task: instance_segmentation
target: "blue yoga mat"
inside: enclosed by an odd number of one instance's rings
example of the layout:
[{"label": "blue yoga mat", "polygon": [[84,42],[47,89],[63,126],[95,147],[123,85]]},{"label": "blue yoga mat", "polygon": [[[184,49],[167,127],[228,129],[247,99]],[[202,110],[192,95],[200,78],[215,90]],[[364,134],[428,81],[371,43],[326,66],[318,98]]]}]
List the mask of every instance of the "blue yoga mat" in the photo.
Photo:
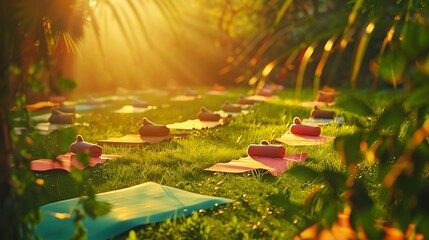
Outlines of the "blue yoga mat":
[{"label": "blue yoga mat", "polygon": [[[84,226],[87,230],[87,235],[88,239],[110,239],[135,227],[146,224],[160,222],[177,217],[188,216],[194,211],[211,208],[216,204],[223,204],[235,201],[230,199],[209,196],[193,193],[187,191],[166,186],[151,182],[147,182],[139,185],[119,190],[97,194],[97,200],[108,202],[112,204],[112,210],[106,215],[92,220],[88,215],[83,221]],[[43,239],[67,239],[74,233],[75,227],[73,221],[73,216],[70,218],[61,219],[54,217],[54,213],[70,213],[72,208],[81,207],[77,205],[79,198],[72,198],[74,199],[65,200],[48,204],[41,207],[41,211],[44,215],[41,222],[35,232]]]}]

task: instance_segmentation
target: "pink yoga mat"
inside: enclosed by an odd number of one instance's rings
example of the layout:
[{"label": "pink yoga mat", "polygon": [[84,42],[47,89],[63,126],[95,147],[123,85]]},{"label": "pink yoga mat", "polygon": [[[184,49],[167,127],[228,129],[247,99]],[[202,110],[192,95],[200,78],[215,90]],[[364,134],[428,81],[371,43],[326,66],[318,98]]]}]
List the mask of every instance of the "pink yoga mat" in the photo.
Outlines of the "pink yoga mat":
[{"label": "pink yoga mat", "polygon": [[[64,170],[70,172],[73,167],[82,171],[85,167],[77,159],[73,153],[65,153],[67,154],[58,155],[56,159],[59,161],[55,161],[51,159],[43,159],[33,160],[31,163],[31,169],[35,171],[61,170]],[[115,159],[119,157],[118,155],[110,155],[104,154],[99,157],[91,157],[88,164],[89,167],[93,167],[99,164],[105,163],[106,161]]]},{"label": "pink yoga mat", "polygon": [[166,125],[169,129],[180,129],[184,130],[201,129],[212,128],[225,124],[224,120],[214,121],[202,121],[198,119],[193,119],[195,120],[188,120],[184,122],[175,123]]},{"label": "pink yoga mat", "polygon": [[331,140],[332,140],[336,137],[324,136],[313,136],[295,135],[291,133],[289,131],[279,138],[275,139],[276,141],[292,146],[312,146],[324,144]]},{"label": "pink yoga mat", "polygon": [[288,170],[291,165],[297,163],[305,161],[307,157],[306,153],[301,154],[286,155],[284,158],[279,158],[257,157],[258,156],[241,158],[236,160],[233,160],[227,163],[219,163],[204,170],[208,171],[219,172],[238,173],[242,173],[253,170],[261,169],[269,171],[273,176],[278,175]]}]

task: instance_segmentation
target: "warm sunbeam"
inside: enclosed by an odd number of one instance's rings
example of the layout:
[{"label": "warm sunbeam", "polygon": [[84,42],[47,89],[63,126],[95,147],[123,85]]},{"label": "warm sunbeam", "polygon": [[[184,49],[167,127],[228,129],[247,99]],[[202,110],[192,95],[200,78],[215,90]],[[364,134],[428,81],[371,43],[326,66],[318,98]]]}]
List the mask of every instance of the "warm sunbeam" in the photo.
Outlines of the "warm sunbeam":
[{"label": "warm sunbeam", "polygon": [[[161,11],[153,2],[146,2],[142,4],[136,3],[137,9],[144,23],[144,30],[139,21],[130,17],[133,10],[128,4],[120,2],[114,2],[118,9],[116,13],[128,24],[122,25],[115,20],[114,12],[105,6],[97,6],[96,21],[100,27],[98,40],[91,26],[86,25],[84,38],[80,42],[79,47],[82,57],[75,57],[74,68],[73,78],[78,82],[78,89],[91,91],[96,90],[113,90],[118,87],[141,89],[152,87],[164,87],[170,84],[185,86],[189,84],[196,85],[210,85],[218,81],[217,76],[217,70],[221,68],[228,53],[224,48],[228,43],[224,42],[216,47],[216,41],[220,36],[216,31],[209,27],[208,19],[204,17],[196,6],[182,6],[177,2],[177,16],[166,19]],[[95,6],[95,2],[90,1],[91,6]]]}]

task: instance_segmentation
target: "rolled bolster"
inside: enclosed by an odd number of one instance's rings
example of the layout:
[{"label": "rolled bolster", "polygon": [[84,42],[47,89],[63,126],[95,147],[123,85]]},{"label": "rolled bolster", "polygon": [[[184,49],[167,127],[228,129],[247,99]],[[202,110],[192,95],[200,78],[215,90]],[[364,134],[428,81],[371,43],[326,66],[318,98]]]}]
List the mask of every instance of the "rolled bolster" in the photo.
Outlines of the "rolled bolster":
[{"label": "rolled bolster", "polygon": [[70,151],[74,153],[86,152],[89,153],[91,157],[100,157],[102,154],[102,147],[94,144],[86,143],[78,143],[78,144],[70,146]]},{"label": "rolled bolster", "polygon": [[134,100],[133,105],[133,107],[140,108],[147,108],[149,105],[149,103],[145,101],[139,100],[135,99],[137,100]]},{"label": "rolled bolster", "polygon": [[199,114],[198,112],[197,118],[202,121],[219,121],[221,117],[220,114],[214,113],[204,112],[200,112]]},{"label": "rolled bolster", "polygon": [[225,112],[241,112],[242,110],[241,106],[228,105],[224,105],[222,109]]},{"label": "rolled bolster", "polygon": [[58,109],[60,111],[64,113],[73,113],[73,115],[76,111],[75,107],[73,106],[67,106],[61,105],[63,106],[59,106]]},{"label": "rolled bolster", "polygon": [[318,96],[317,97],[317,101],[322,102],[331,103],[335,101],[335,95],[319,92]]},{"label": "rolled bolster", "polygon": [[279,158],[284,158],[285,154],[285,149],[283,146],[277,145],[260,145],[252,144],[248,146],[247,152],[249,156],[258,156],[262,157]]},{"label": "rolled bolster", "polygon": [[51,96],[49,100],[51,100],[49,101],[53,103],[57,103],[61,104],[65,101],[65,97],[63,96]]},{"label": "rolled bolster", "polygon": [[319,136],[321,132],[321,130],[319,126],[312,126],[300,124],[293,124],[290,128],[290,132],[293,134],[300,135],[315,136]]},{"label": "rolled bolster", "polygon": [[330,119],[334,119],[335,117],[335,112],[333,111],[327,110],[313,109],[311,112],[311,117],[317,119],[317,118]]},{"label": "rolled bolster", "polygon": [[237,103],[243,105],[253,105],[255,102],[253,100],[244,98],[240,98]]},{"label": "rolled bolster", "polygon": [[48,120],[50,124],[73,124],[74,118],[74,114],[67,113],[63,113],[61,114],[55,115],[51,115]]},{"label": "rolled bolster", "polygon": [[273,91],[268,89],[262,89],[256,94],[260,96],[271,97],[273,96]]},{"label": "rolled bolster", "polygon": [[79,135],[77,138],[76,142],[70,145],[70,151],[73,153],[77,153],[84,152],[89,153],[91,157],[100,157],[102,154],[103,150],[101,146],[91,143],[85,142],[82,137],[82,136]]},{"label": "rolled bolster", "polygon": [[142,125],[144,126],[140,126],[139,131],[138,129],[140,135],[143,136],[165,136],[169,135],[170,131],[170,129],[165,126],[161,125]]}]

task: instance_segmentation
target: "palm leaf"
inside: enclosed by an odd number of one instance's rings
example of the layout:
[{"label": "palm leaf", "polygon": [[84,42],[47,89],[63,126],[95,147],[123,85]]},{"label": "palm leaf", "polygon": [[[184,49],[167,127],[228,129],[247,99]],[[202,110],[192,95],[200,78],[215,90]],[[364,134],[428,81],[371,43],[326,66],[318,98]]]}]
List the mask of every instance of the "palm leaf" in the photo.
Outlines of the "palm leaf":
[{"label": "palm leaf", "polygon": [[308,62],[310,59],[314,51],[318,44],[318,42],[314,42],[314,43],[307,47],[304,53],[303,57],[300,62],[297,78],[296,86],[295,91],[295,98],[299,99],[301,93],[303,82],[305,72]]},{"label": "palm leaf", "polygon": [[279,11],[277,12],[275,20],[273,25],[273,29],[275,29],[281,20],[284,16],[290,6],[292,2],[292,0],[286,0],[283,4]]},{"label": "palm leaf", "polygon": [[353,88],[356,87],[356,80],[361,67],[362,62],[363,58],[364,55],[367,50],[367,48],[369,41],[374,29],[375,25],[373,21],[369,22],[361,36],[360,40],[358,44],[357,49],[355,56],[354,63],[352,69],[351,77],[350,81]]},{"label": "palm leaf", "polygon": [[330,56],[332,48],[335,42],[338,37],[337,35],[333,35],[330,39],[327,40],[324,46],[324,50],[322,55],[316,68],[315,73],[313,87],[313,94],[316,95],[320,87],[320,79],[324,68],[329,56]]},{"label": "palm leaf", "polygon": [[132,10],[133,16],[136,19],[141,31],[142,31],[144,37],[151,48],[152,46],[152,42],[150,37],[148,33],[145,25],[140,13],[139,12],[136,5],[134,4],[133,0],[127,0],[127,3],[131,10]]},{"label": "palm leaf", "polygon": [[121,31],[128,46],[131,50],[134,50],[133,45],[131,41],[131,39],[128,34],[128,32],[125,26],[125,24],[119,13],[117,8],[118,6],[119,5],[114,5],[111,0],[106,0],[105,2],[108,6],[113,15],[115,20],[118,24]]}]

